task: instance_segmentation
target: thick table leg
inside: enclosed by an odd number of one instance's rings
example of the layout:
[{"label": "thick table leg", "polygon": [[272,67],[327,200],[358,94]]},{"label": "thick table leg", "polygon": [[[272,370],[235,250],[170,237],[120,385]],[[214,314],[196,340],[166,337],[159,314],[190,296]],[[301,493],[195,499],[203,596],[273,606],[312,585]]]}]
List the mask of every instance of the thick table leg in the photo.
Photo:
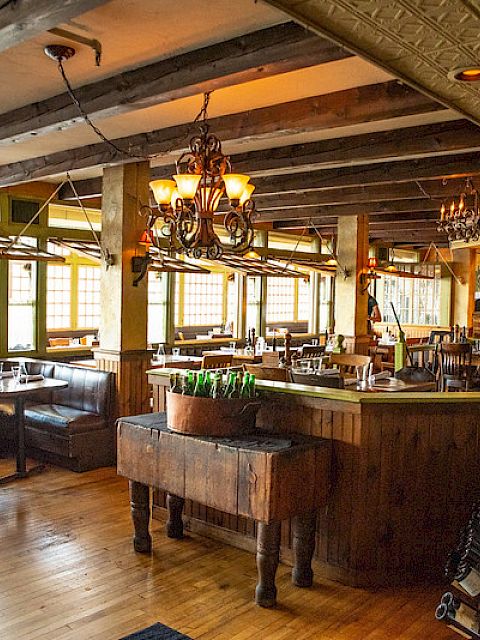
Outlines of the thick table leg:
[{"label": "thick table leg", "polygon": [[150,511],[150,491],[149,487],[138,482],[134,481],[129,481],[130,500],[131,512],[134,528],[134,537],[133,542],[135,551],[142,553],[148,553],[151,551],[152,541],[149,531]]},{"label": "thick table leg", "polygon": [[17,448],[16,459],[17,474],[26,474],[26,463],[25,440],[25,427],[24,406],[24,402],[22,396],[17,396],[15,399],[15,418],[17,425],[16,444]]},{"label": "thick table leg", "polygon": [[25,395],[18,395],[15,399],[15,436],[16,458],[16,471],[12,474],[0,478],[0,485],[6,484],[15,480],[29,477],[29,476],[44,470],[44,465],[37,465],[27,471],[26,462],[25,425],[25,418],[24,414],[25,406]]},{"label": "thick table leg", "polygon": [[168,512],[168,519],[166,525],[166,531],[169,538],[179,539],[183,538],[183,527],[182,514],[184,506],[184,499],[168,493],[166,497],[166,504]]},{"label": "thick table leg", "polygon": [[258,581],[255,592],[255,600],[257,604],[263,607],[273,607],[276,603],[276,595],[275,576],[279,561],[280,534],[281,526],[280,522],[275,522],[268,524],[262,523],[258,523],[257,536],[257,551],[256,558],[258,573]]},{"label": "thick table leg", "polygon": [[293,526],[293,543],[294,565],[292,572],[292,580],[293,584],[299,587],[308,587],[312,586],[313,580],[313,572],[311,567],[311,563],[315,546],[316,512],[312,512],[295,517],[292,522]]}]

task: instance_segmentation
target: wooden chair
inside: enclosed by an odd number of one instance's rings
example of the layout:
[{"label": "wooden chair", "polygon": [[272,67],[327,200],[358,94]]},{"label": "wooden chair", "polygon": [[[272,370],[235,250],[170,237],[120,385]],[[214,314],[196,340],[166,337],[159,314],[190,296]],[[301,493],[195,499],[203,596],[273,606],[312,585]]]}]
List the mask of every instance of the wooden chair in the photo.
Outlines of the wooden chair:
[{"label": "wooden chair", "polygon": [[323,375],[305,373],[290,371],[291,380],[293,383],[306,385],[342,389],[344,388],[344,380],[339,374],[338,376],[332,375]]},{"label": "wooden chair", "polygon": [[278,351],[266,351],[262,353],[262,365],[273,367],[278,367],[279,365],[280,355]]},{"label": "wooden chair", "polygon": [[203,356],[201,365],[201,369],[223,369],[231,367],[233,359],[233,354],[208,354]]},{"label": "wooden chair", "polygon": [[315,345],[303,345],[298,354],[297,354],[299,359],[316,358],[323,356],[325,352],[325,346]]},{"label": "wooden chair", "polygon": [[332,353],[330,357],[330,364],[335,366],[340,369],[341,374],[347,373],[348,374],[352,374],[356,373],[356,368],[359,366],[365,366],[370,364],[371,360],[370,356],[357,354],[334,354]]},{"label": "wooden chair", "polygon": [[429,344],[433,344],[442,343],[447,340],[452,340],[452,332],[447,330],[432,330],[429,335],[428,342]]},{"label": "wooden chair", "polygon": [[262,365],[252,365],[244,364],[244,369],[250,373],[255,375],[257,380],[264,380],[284,382],[290,382],[289,370],[285,368],[273,367],[266,366]]},{"label": "wooden chair", "polygon": [[473,369],[471,364],[472,350],[472,345],[469,343],[446,343],[442,342],[439,346],[439,385],[441,391],[459,390],[460,391],[469,391],[473,384]]}]

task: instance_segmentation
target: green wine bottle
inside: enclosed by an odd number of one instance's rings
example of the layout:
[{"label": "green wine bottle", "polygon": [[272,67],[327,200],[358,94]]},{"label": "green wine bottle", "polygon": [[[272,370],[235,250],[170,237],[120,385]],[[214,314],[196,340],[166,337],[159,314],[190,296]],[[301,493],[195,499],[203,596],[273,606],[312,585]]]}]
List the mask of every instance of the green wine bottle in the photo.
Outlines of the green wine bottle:
[{"label": "green wine bottle", "polygon": [[188,382],[188,394],[186,395],[193,395],[194,390],[195,386],[195,381],[194,372],[190,370],[187,372]]},{"label": "green wine bottle", "polygon": [[182,395],[191,395],[189,385],[189,381],[188,374],[184,374],[182,377]]},{"label": "green wine bottle", "polygon": [[213,384],[211,377],[211,372],[207,371],[205,375],[205,396],[208,397],[211,395],[212,384]]},{"label": "green wine bottle", "polygon": [[255,378],[255,374],[250,374],[249,381],[249,398],[256,398]]},{"label": "green wine bottle", "polygon": [[171,387],[171,391],[174,393],[182,393],[182,387],[180,379],[180,374],[175,372],[174,377],[174,385],[172,389]]},{"label": "green wine bottle", "polygon": [[214,399],[220,398],[222,395],[222,379],[221,374],[217,373],[214,376],[214,378],[211,392],[210,396]]},{"label": "green wine bottle", "polygon": [[193,396],[198,397],[204,397],[206,396],[205,385],[205,380],[203,371],[200,371],[198,375],[195,387],[193,394]]},{"label": "green wine bottle", "polygon": [[248,398],[249,396],[249,381],[250,377],[248,372],[246,372],[243,377],[243,380],[239,396],[242,398]]},{"label": "green wine bottle", "polygon": [[234,372],[230,372],[229,376],[228,381],[223,394],[225,398],[226,398],[230,397],[235,385],[235,381],[236,377]]}]

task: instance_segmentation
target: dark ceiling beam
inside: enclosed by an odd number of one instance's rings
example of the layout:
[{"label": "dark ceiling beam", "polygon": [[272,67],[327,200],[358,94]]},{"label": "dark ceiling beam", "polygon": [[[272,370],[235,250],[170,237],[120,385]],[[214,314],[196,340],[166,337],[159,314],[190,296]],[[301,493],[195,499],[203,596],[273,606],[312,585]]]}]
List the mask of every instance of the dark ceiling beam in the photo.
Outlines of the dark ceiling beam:
[{"label": "dark ceiling beam", "polygon": [[0,11],[0,52],[20,44],[58,25],[66,22],[88,11],[105,4],[108,0],[19,0],[8,3],[3,2]]},{"label": "dark ceiling beam", "polygon": [[[290,22],[244,35],[233,39],[151,64],[77,88],[75,92],[84,109],[94,121],[212,90],[348,57],[352,55],[336,45],[315,35],[294,23]],[[77,125],[83,121],[67,92],[37,103],[0,115],[0,145],[21,141]]]},{"label": "dark ceiling beam", "polygon": [[[224,142],[257,140],[260,136],[267,146],[270,139],[288,135],[307,133],[362,123],[436,111],[442,108],[423,96],[392,80],[386,83],[364,86],[320,96],[312,97],[220,117],[210,120],[211,130]],[[132,157],[119,153],[105,143],[98,143],[6,165],[0,166],[0,186],[7,186],[51,176],[70,170],[130,162],[134,161]],[[195,129],[190,123],[139,134],[115,140],[117,145],[142,159],[146,155],[158,155],[179,151],[184,148]]]},{"label": "dark ceiling beam", "polygon": [[255,195],[260,194],[264,195],[269,194],[275,195],[282,192],[289,192],[293,193],[337,188],[358,187],[380,184],[395,184],[426,180],[449,178],[461,178],[480,174],[480,153],[476,153],[386,163],[382,165],[372,165],[349,167],[337,169],[327,169],[319,171],[261,178],[255,180],[256,188]]},{"label": "dark ceiling beam", "polygon": [[[467,152],[480,151],[480,127],[466,120],[460,120],[421,126],[404,128],[390,131],[357,135],[244,153],[232,155],[230,159],[235,171],[248,174],[254,179],[259,176],[280,175],[324,169],[429,157]],[[158,169],[158,177],[166,177],[174,173],[174,165],[169,165]]]},{"label": "dark ceiling beam", "polygon": [[[336,188],[329,190],[300,192],[296,193],[254,194],[254,199],[259,210],[265,210],[276,209],[280,207],[301,206],[307,207],[312,206],[350,204],[377,201],[387,201],[405,199],[417,199],[424,195],[422,188],[430,197],[442,200],[447,200],[464,189],[466,181],[451,179],[444,185],[441,180],[432,180],[417,184],[416,182],[395,184],[380,184],[347,188],[341,190]],[[81,199],[102,197],[102,178],[96,178],[83,180],[75,181],[75,187]],[[65,185],[60,192],[63,200],[76,200],[69,185]],[[158,177],[156,169],[152,169],[152,179]],[[219,210],[223,209],[221,204]]]},{"label": "dark ceiling beam", "polygon": [[406,212],[419,211],[438,211],[440,207],[440,203],[426,198],[415,200],[403,200],[387,202],[377,202],[357,204],[324,206],[303,208],[303,207],[263,211],[261,210],[257,212],[257,221],[262,222],[269,222],[281,220],[291,220],[300,219],[305,221],[310,218],[329,217],[342,217],[350,215],[357,215],[377,213],[396,214],[402,214]]},{"label": "dark ceiling beam", "polygon": [[[403,214],[399,217],[393,214],[388,214],[370,215],[369,228],[372,230],[385,229],[387,230],[391,228],[400,229],[404,224],[406,229],[419,224],[430,223],[435,223],[438,218],[438,212],[421,211],[419,212],[413,212],[409,214]],[[285,229],[301,229],[308,225],[310,229],[314,227],[320,230],[325,227],[332,227],[332,222],[336,223],[337,218],[329,217],[292,220],[282,220],[273,222],[273,228],[278,230]]]},{"label": "dark ceiling beam", "polygon": [[310,191],[303,193],[278,193],[274,195],[260,195],[255,197],[256,206],[260,210],[272,210],[284,207],[299,206],[309,207],[314,206],[352,204],[399,200],[413,200],[424,197],[426,193],[430,197],[441,201],[450,199],[454,194],[463,192],[465,185],[465,180],[449,180],[444,186],[440,180],[425,181],[419,186],[416,182],[396,184],[381,184],[364,187],[358,187],[320,191]]}]

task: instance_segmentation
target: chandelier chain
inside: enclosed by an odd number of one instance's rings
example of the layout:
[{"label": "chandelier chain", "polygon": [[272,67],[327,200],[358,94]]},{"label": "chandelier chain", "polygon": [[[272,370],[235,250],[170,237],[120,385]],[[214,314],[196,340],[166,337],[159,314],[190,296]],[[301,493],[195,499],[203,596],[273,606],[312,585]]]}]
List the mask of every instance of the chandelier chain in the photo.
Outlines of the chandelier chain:
[{"label": "chandelier chain", "polygon": [[127,150],[120,147],[108,138],[105,135],[92,121],[78,99],[65,72],[62,60],[58,59],[58,68],[67,90],[67,92],[72,101],[75,105],[86,123],[95,133],[100,139],[112,148],[118,153],[136,159],[141,159],[150,160],[152,156],[145,156],[141,154],[134,154]]}]

